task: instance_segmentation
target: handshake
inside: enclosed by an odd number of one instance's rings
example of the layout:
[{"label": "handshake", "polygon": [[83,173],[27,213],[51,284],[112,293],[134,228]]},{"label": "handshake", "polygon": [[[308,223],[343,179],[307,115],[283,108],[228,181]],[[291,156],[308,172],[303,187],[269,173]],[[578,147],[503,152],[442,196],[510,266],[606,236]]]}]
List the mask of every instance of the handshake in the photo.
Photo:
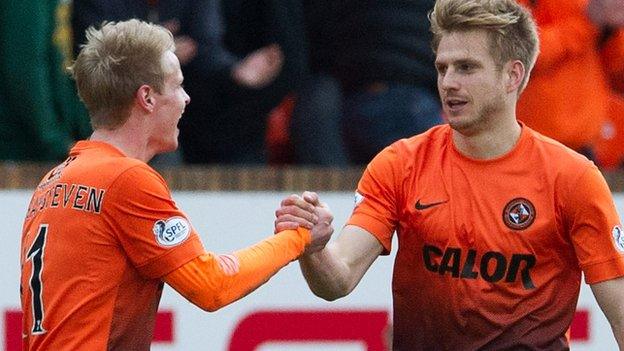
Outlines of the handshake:
[{"label": "handshake", "polygon": [[332,226],[333,216],[327,204],[321,202],[317,193],[305,191],[301,196],[294,194],[287,197],[281,201],[280,206],[275,212],[276,218],[274,223],[275,233],[285,230],[296,229],[299,227],[310,229],[311,237],[311,241],[307,247],[304,254],[310,254],[322,250],[330,239],[334,231]]}]

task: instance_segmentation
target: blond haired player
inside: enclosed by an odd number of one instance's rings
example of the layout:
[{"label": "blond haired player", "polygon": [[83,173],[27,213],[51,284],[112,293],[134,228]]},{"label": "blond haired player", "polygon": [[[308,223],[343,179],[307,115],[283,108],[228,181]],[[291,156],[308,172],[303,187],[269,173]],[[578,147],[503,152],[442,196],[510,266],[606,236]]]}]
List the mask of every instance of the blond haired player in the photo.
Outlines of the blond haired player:
[{"label": "blond haired player", "polygon": [[329,235],[320,231],[300,228],[284,231],[251,247],[226,255],[218,255],[205,250],[189,219],[176,205],[163,178],[146,164],[155,154],[174,150],[178,144],[177,124],[190,99],[182,87],[183,78],[171,33],[161,27],[134,20],[108,24],[97,30],[90,28],[86,43],[72,68],[80,96],[89,110],[94,131],[89,140],[79,142],[70,152],[67,160],[49,172],[37,187],[28,209],[23,229],[21,245],[21,301],[23,312],[23,350],[149,350],[160,296],[165,282],[202,309],[213,311],[242,297],[266,281],[281,268],[307,250],[312,251],[323,247]]}]

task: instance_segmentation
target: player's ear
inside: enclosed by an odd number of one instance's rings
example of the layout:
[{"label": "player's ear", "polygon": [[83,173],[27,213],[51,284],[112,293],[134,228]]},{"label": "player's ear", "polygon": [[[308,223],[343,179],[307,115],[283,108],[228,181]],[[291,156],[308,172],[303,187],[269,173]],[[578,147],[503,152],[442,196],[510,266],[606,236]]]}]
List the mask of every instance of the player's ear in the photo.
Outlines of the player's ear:
[{"label": "player's ear", "polygon": [[521,85],[526,74],[527,73],[523,63],[518,60],[514,60],[507,63],[504,68],[506,76],[506,89],[507,93],[511,93],[520,89],[521,89]]},{"label": "player's ear", "polygon": [[139,106],[147,112],[153,112],[155,105],[155,91],[151,86],[147,85],[140,86],[135,95],[135,100]]}]

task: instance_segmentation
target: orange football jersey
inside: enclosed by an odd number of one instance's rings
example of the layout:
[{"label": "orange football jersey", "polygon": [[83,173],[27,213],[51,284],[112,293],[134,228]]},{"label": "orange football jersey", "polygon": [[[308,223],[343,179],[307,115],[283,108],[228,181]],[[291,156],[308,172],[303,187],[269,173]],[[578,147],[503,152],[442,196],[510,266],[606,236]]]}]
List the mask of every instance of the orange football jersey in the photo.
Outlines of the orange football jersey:
[{"label": "orange football jersey", "polygon": [[459,153],[452,143],[452,131],[448,125],[441,125],[421,135],[399,141],[382,151],[368,166],[358,186],[357,205],[348,223],[365,229],[377,237],[388,254],[395,231],[398,237],[398,250],[393,273],[394,351],[441,350],[567,350],[568,344],[566,334],[574,314],[583,271],[587,284],[624,276],[624,233],[607,185],[597,168],[584,157],[523,125],[519,140],[512,150],[499,158],[488,160],[471,159]]},{"label": "orange football jersey", "polygon": [[21,303],[24,314],[23,325],[23,350],[149,350],[163,283],[160,278],[205,252],[198,236],[183,213],[177,207],[163,178],[143,162],[128,157],[109,144],[92,141],[81,141],[71,151],[67,160],[47,174],[36,189],[29,206],[23,229],[21,245]]}]

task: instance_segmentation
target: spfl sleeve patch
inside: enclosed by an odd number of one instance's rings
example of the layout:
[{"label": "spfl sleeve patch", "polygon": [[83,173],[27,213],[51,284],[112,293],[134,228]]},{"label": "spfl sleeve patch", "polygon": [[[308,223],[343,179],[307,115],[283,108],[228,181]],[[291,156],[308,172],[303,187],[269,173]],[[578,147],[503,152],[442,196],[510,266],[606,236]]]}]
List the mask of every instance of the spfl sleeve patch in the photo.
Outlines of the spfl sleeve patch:
[{"label": "spfl sleeve patch", "polygon": [[191,231],[189,222],[184,217],[172,217],[166,220],[159,220],[155,222],[153,230],[156,240],[161,246],[169,247],[178,245],[184,241],[189,236]]},{"label": "spfl sleeve patch", "polygon": [[619,225],[615,225],[612,231],[612,235],[614,240],[614,243],[616,247],[620,252],[624,252],[624,233],[622,229]]}]

